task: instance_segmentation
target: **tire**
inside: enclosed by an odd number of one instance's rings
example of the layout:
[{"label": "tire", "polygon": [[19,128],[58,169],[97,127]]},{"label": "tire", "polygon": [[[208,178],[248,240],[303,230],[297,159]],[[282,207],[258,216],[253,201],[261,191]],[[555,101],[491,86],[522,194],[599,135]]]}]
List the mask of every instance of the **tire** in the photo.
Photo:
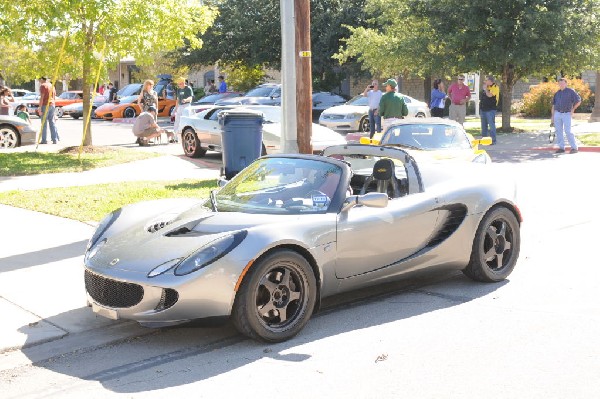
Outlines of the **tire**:
[{"label": "tire", "polygon": [[520,226],[514,214],[508,209],[504,207],[491,209],[482,220],[477,230],[473,245],[470,261],[463,273],[474,280],[484,282],[497,282],[505,279],[510,275],[514,268],[520,252]]},{"label": "tire", "polygon": [[63,114],[64,115],[62,107],[56,107],[55,111],[56,113],[57,118],[62,118]]},{"label": "tire", "polygon": [[422,112],[418,112],[415,116],[417,118],[425,118],[426,116],[426,114]]},{"label": "tire", "polygon": [[368,116],[365,116],[360,120],[359,125],[359,131],[364,132],[370,132],[370,128],[369,125],[370,125],[369,121]]},{"label": "tire", "polygon": [[123,117],[126,118],[134,118],[136,117],[136,113],[135,109],[131,107],[127,107],[123,112]]},{"label": "tire", "polygon": [[5,126],[0,126],[0,148],[15,148],[19,146],[21,141],[20,136],[17,130],[11,126]]},{"label": "tire", "polygon": [[236,328],[243,334],[251,338],[268,342],[281,342],[289,339],[296,335],[306,324],[312,315],[316,301],[316,280],[311,267],[305,258],[296,252],[289,250],[276,250],[266,256],[254,265],[244,279],[235,299],[232,311],[232,321]]},{"label": "tire", "polygon": [[182,137],[182,144],[183,150],[185,155],[192,158],[202,157],[206,154],[206,150],[201,147],[201,143],[193,129],[188,127],[183,130]]}]

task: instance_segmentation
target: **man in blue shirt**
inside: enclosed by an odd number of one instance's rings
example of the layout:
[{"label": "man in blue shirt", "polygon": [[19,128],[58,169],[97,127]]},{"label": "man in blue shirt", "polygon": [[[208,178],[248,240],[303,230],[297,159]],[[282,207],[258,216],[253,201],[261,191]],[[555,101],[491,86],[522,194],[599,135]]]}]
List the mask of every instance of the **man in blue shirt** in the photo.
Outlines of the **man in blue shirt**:
[{"label": "man in blue shirt", "polygon": [[225,76],[221,75],[218,77],[219,83],[219,87],[218,89],[219,93],[223,93],[227,92],[227,85],[224,79],[224,77]]},{"label": "man in blue shirt", "polygon": [[560,90],[555,93],[552,105],[551,126],[555,126],[556,130],[556,137],[559,148],[556,153],[565,153],[565,145],[563,131],[566,135],[571,147],[570,153],[578,153],[578,147],[574,135],[571,131],[571,122],[573,114],[581,103],[581,98],[575,90],[567,87],[567,79],[561,77],[558,82]]}]

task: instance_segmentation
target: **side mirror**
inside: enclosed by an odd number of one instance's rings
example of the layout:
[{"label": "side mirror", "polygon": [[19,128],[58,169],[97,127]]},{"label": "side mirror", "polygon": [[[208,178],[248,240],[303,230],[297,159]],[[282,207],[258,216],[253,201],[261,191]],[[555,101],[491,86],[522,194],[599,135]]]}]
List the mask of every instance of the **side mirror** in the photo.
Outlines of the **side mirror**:
[{"label": "side mirror", "polygon": [[362,205],[368,207],[383,208],[387,206],[389,201],[387,193],[368,193],[363,195],[353,195],[346,198],[342,211],[346,211],[358,205]]},{"label": "side mirror", "polygon": [[217,181],[217,183],[218,187],[222,187],[226,185],[228,182],[229,181],[223,178],[219,178]]}]

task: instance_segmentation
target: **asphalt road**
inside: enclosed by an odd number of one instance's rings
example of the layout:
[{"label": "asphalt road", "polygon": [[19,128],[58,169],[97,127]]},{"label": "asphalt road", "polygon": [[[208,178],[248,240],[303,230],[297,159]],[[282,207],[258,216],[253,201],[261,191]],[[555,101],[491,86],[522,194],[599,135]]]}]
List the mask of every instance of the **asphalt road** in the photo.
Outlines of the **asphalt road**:
[{"label": "asphalt road", "polygon": [[[515,270],[507,281],[497,284],[477,284],[458,273],[437,275],[354,293],[329,301],[326,310],[316,315],[295,339],[272,346],[243,338],[230,326],[207,328],[195,327],[149,330],[128,322],[102,322],[102,328],[88,329],[48,343],[0,355],[0,390],[2,398],[25,398],[190,397],[213,398],[280,396],[288,398],[314,397],[347,398],[600,398],[600,344],[600,271],[595,250],[600,223],[596,172],[600,169],[600,152],[557,156],[549,151],[498,147],[489,151],[500,169],[518,179],[520,204],[524,218],[521,254]],[[126,128],[114,129],[113,134],[127,146]],[[44,319],[57,325],[67,315],[58,313]],[[166,151],[176,151],[176,145],[164,146]],[[84,306],[71,312],[89,312]]]}]

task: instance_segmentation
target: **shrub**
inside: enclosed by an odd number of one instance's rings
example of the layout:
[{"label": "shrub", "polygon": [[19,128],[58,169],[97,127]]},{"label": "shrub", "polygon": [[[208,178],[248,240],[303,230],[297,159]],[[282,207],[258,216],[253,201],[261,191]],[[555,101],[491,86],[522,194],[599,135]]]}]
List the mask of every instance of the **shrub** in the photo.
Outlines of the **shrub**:
[{"label": "shrub", "polygon": [[[549,117],[551,113],[552,102],[554,94],[559,90],[558,82],[545,82],[531,87],[530,92],[524,94],[522,106],[522,111],[526,116],[537,117]],[[582,97],[582,103],[576,112],[589,112],[593,99],[591,91],[588,85],[580,79],[574,79],[569,81],[568,87],[572,88]]]}]

